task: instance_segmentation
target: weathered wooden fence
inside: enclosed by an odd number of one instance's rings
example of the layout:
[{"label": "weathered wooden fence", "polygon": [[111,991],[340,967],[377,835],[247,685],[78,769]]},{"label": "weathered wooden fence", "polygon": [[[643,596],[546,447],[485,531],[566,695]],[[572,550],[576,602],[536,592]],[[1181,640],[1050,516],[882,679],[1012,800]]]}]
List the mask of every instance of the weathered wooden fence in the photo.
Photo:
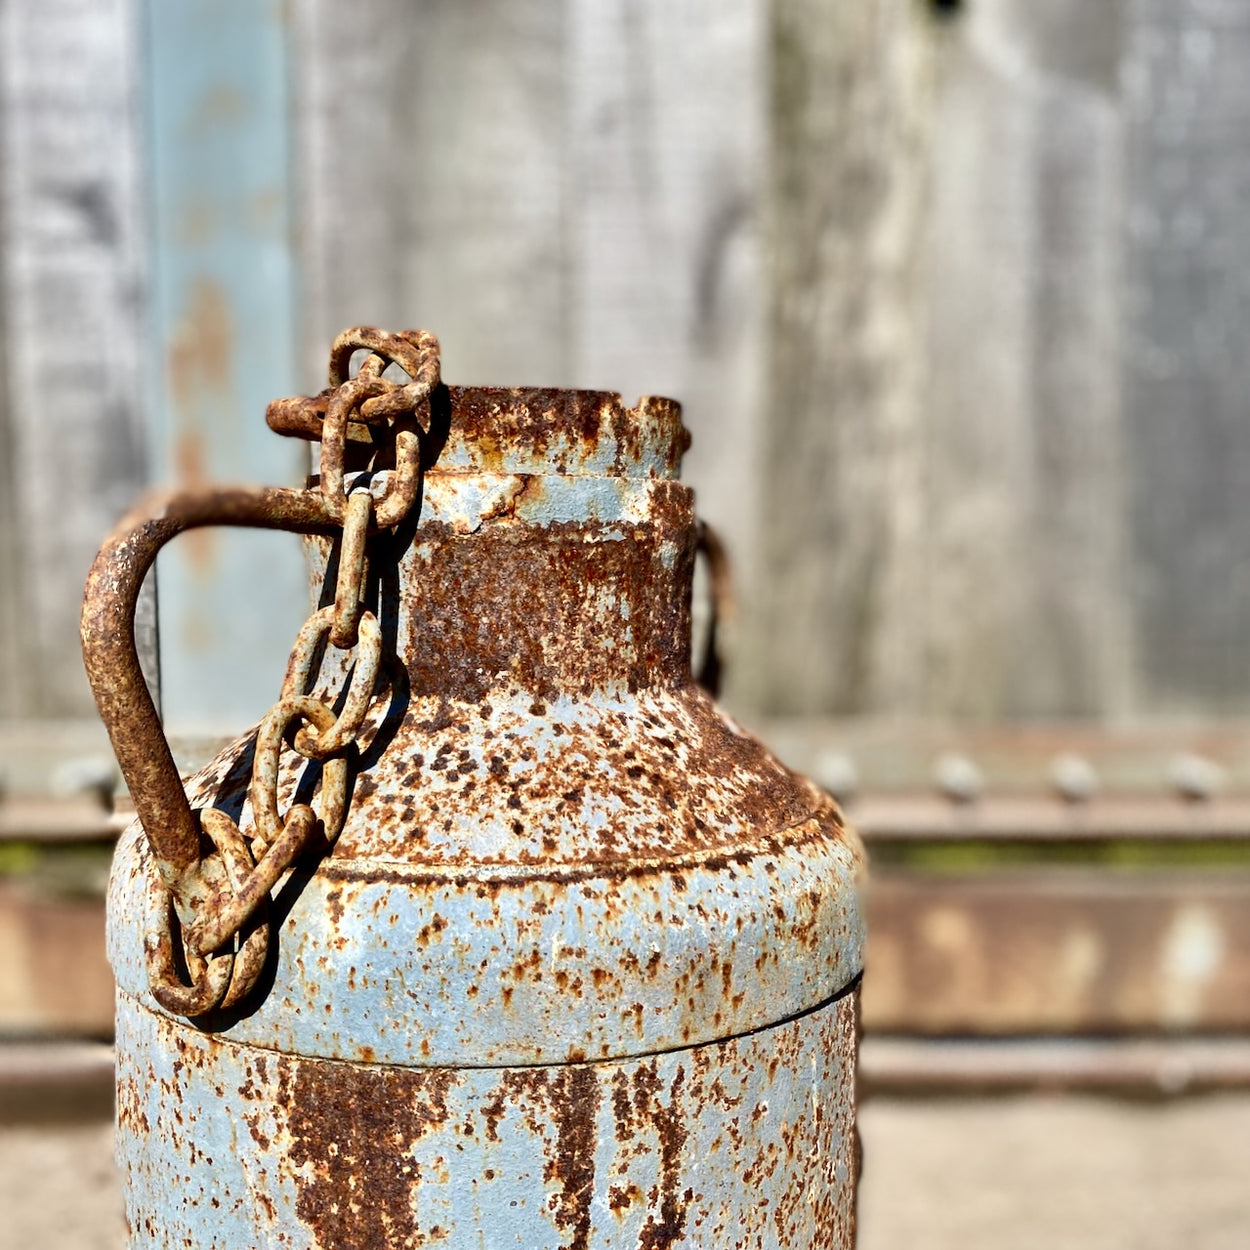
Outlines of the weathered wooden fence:
[{"label": "weathered wooden fence", "polygon": [[[910,0],[685,2],[490,0],[472,6],[363,0],[359,4],[10,0],[0,14],[4,233],[0,707],[7,718],[89,715],[74,639],[77,587],[96,539],[142,481],[228,476],[287,480],[301,472],[298,454],[263,431],[265,397],[317,384],[328,337],[349,322],[431,325],[443,336],[448,376],[469,381],[560,382],[677,394],[696,436],[688,472],[734,552],[743,589],[733,696],[746,711],[1001,716],[1239,712],[1250,697],[1250,582],[1247,261],[1250,14],[1237,4],[1135,0],[923,4]],[[162,563],[166,702],[174,722],[237,721],[265,706],[300,592],[292,548],[208,537]]]},{"label": "weathered wooden fence", "polygon": [[[266,433],[261,412],[268,396],[317,389],[330,336],[348,323],[427,326],[442,336],[446,376],[455,381],[586,385],[680,397],[695,438],[687,473],[733,554],[740,585],[729,698],[818,772],[849,743],[868,761],[861,817],[880,847],[923,825],[971,846],[1024,830],[1036,851],[1083,821],[1087,849],[1154,828],[1186,847],[1214,819],[1222,856],[1250,829],[1241,783],[1219,809],[1130,807],[1036,807],[1060,734],[1001,802],[926,811],[926,765],[873,776],[874,729],[798,725],[797,717],[899,716],[931,726],[891,740],[891,759],[951,743],[969,726],[1063,716],[1091,723],[1244,715],[1250,702],[1250,211],[1250,6],[1228,0],[838,0],[519,0],[248,3],[244,0],[5,0],[0,10],[0,716],[3,732],[0,868],[29,860],[32,836],[88,841],[108,831],[98,805],[62,799],[49,817],[41,795],[108,785],[75,637],[80,585],[99,538],[142,484],[226,478],[291,482],[303,472],[302,451]],[[1085,886],[991,875],[963,885],[885,855],[876,907],[880,974],[869,1022],[938,1032],[1006,1020],[1007,1031],[1059,1027],[1056,1000],[1027,999],[1032,967],[1071,960],[1086,1004],[1062,1019],[1090,1028],[1167,1026],[1166,960],[1139,964],[1114,934],[1136,931],[1153,951],[1196,914],[1222,936],[1199,1023],[1245,984],[1244,870],[1231,885],[1173,875],[1106,888],[1103,920],[1081,921]],[[240,727],[270,704],[302,609],[299,550],[277,538],[204,535],[163,556],[159,572],[163,700],[176,733]],[[99,905],[1,882],[6,947],[50,926],[80,936],[99,923]],[[17,960],[9,972],[104,1019],[103,974],[83,990]],[[966,970],[1008,921],[1021,929],[1025,964]],[[924,971],[940,944],[966,977],[942,986]],[[1111,978],[1128,999],[1079,978]]]}]

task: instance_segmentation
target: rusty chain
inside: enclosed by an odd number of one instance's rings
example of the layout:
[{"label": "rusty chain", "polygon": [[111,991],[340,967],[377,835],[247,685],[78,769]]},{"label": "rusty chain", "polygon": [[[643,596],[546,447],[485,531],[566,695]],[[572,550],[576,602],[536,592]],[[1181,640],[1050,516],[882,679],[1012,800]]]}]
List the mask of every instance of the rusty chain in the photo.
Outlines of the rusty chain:
[{"label": "rusty chain", "polygon": [[[420,490],[422,428],[417,417],[439,381],[439,348],[434,336],[418,330],[394,334],[362,327],[340,334],[330,352],[329,389],[316,397],[274,401],[265,415],[274,431],[319,440],[321,507],[338,526],[338,573],[333,603],[314,612],[296,636],[278,700],[257,729],[248,797],[253,817],[250,840],[230,815],[214,807],[197,812],[200,829],[214,850],[175,878],[166,867],[151,883],[145,945],[152,993],[166,1009],[191,1017],[236,1004],[255,986],[269,951],[267,913],[270,892],[318,834],[331,843],[341,831],[349,798],[350,758],[374,698],[382,659],[382,633],[376,616],[365,605],[369,535],[404,522]],[[292,804],[283,815],[278,801],[278,778],[285,744],[307,760],[321,763],[318,810],[311,802]],[[348,486],[344,476],[348,442],[391,452],[394,464],[377,496],[367,484]],[[345,691],[330,702],[311,694],[324,647],[355,653]],[[406,382],[393,382],[382,375],[393,364],[409,376]],[[349,373],[352,356],[361,348],[368,353],[354,376]],[[176,953],[179,928],[184,975]]]}]

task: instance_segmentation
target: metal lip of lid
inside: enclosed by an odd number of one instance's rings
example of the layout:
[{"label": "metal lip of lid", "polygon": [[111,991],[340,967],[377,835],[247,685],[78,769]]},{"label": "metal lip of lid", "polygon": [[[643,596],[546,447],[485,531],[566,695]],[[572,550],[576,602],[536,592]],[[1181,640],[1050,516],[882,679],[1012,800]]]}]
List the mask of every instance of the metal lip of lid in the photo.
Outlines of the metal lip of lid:
[{"label": "metal lip of lid", "polygon": [[658,396],[642,396],[634,408],[626,407],[619,392],[559,388],[450,386],[437,388],[430,400],[430,427],[433,438],[442,440],[426,471],[430,473],[488,473],[673,479],[679,477],[681,460],[690,443],[690,433],[681,422],[681,407],[676,401]]}]

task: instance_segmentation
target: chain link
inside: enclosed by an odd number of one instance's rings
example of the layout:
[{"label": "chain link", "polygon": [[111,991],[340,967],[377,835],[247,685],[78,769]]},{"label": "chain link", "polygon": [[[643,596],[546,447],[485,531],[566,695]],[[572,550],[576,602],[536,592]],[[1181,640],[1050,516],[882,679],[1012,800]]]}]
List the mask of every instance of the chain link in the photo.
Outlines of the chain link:
[{"label": "chain link", "polygon": [[[338,543],[338,567],[334,603],[314,611],[296,636],[278,701],[258,726],[248,795],[252,814],[250,842],[227,812],[209,807],[198,814],[216,857],[197,866],[211,888],[194,914],[180,915],[182,956],[191,984],[181,975],[176,956],[173,896],[159,879],[152,882],[145,942],[150,982],[157,1001],[178,1014],[194,1016],[238,1003],[256,982],[267,958],[269,931],[267,914],[270,891],[318,835],[331,844],[341,831],[350,795],[350,759],[376,693],[382,658],[382,632],[376,616],[365,606],[369,534],[401,524],[412,510],[420,491],[422,429],[416,418],[439,380],[438,340],[424,331],[390,334],[362,328],[341,334],[331,349],[329,398],[275,401],[268,418],[278,411],[290,432],[305,432],[312,416],[320,415],[321,487],[327,509],[343,527]],[[345,487],[345,447],[359,426],[375,427],[375,456],[389,442],[394,466],[376,496],[368,486]],[[296,753],[321,766],[317,804],[297,802],[281,813],[277,788],[284,745],[289,744]],[[329,702],[311,693],[326,646],[353,653],[346,689]],[[394,363],[411,379],[394,383],[382,375]],[[351,358],[360,348],[368,352],[354,377],[348,375]]]},{"label": "chain link", "polygon": [[329,638],[334,646],[346,649],[356,644],[363,607],[363,592],[367,571],[367,540],[370,527],[374,522],[374,500],[368,488],[357,488],[349,495],[344,519],[334,606]]}]

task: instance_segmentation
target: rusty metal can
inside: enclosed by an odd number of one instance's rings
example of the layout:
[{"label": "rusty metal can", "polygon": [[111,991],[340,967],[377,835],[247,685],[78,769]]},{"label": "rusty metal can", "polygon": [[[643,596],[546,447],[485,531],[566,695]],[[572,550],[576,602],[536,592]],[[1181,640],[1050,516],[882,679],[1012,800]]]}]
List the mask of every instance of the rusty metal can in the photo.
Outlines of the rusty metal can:
[{"label": "rusty metal can", "polygon": [[[676,479],[687,438],[676,403],[581,391],[438,387],[417,518],[372,540],[364,594],[380,623],[390,667],[350,762],[350,801],[336,841],[306,849],[273,890],[265,968],[243,1000],[189,1020],[160,1005],[150,990],[154,855],[138,823],[121,838],[109,892],[109,951],[117,982],[117,1139],[132,1247],[577,1247],[826,1248],[852,1246],[857,1159],[853,1086],[863,934],[858,889],[863,852],[828,795],[788,770],[726,717],[690,677],[690,602],[697,533],[691,492]],[[248,833],[252,734],[241,739],[187,784],[192,808],[225,810]],[[309,800],[321,765],[288,751],[276,783],[283,805]],[[335,585],[336,545],[315,533],[309,540],[320,604]],[[351,660],[327,651],[316,690],[341,690]]]}]

